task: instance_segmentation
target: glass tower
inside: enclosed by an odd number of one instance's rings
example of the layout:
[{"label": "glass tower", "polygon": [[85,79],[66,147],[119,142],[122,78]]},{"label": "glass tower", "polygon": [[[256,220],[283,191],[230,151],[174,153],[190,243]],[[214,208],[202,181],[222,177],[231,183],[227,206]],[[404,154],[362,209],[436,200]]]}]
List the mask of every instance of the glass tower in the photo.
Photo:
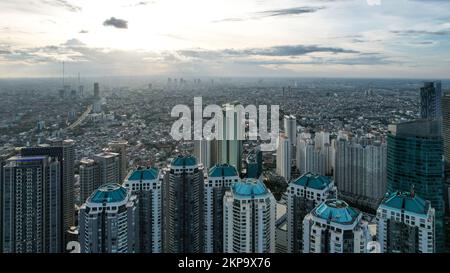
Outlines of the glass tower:
[{"label": "glass tower", "polygon": [[441,252],[443,247],[444,239],[444,227],[443,223],[444,217],[443,178],[443,162],[442,158],[443,144],[439,121],[433,120],[418,120],[389,126],[387,161],[387,189],[389,192],[414,190],[417,194],[426,200],[430,201],[432,206],[436,212],[436,248],[437,252]]}]

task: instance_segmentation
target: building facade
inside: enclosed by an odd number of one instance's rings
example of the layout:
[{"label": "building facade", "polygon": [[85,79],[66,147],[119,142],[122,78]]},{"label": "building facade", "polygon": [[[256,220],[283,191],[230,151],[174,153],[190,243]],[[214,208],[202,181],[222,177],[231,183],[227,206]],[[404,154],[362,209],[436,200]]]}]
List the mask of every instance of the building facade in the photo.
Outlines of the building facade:
[{"label": "building facade", "polygon": [[431,206],[430,202],[423,199],[413,193],[407,192],[395,192],[387,195],[380,205],[377,211],[377,236],[381,251],[385,253],[431,253],[435,252],[435,225],[434,227],[435,211]]},{"label": "building facade", "polygon": [[145,253],[158,253],[162,252],[162,174],[158,168],[139,168],[131,171],[126,178],[123,184],[124,188],[131,189],[132,194],[137,196],[139,203],[138,214],[139,212],[139,239],[138,252]]},{"label": "building facade", "polygon": [[336,191],[333,180],[325,176],[317,175],[311,173],[307,173],[296,179],[291,181],[288,188],[287,195],[287,225],[288,253],[300,253],[303,249],[303,221],[306,215],[312,211],[318,204],[334,196]]},{"label": "building facade", "polygon": [[407,122],[389,126],[387,162],[387,188],[389,192],[394,192],[398,191],[407,192],[412,190],[422,198],[431,202],[431,207],[435,209],[436,245],[436,251],[439,252],[443,251],[444,241],[444,193],[443,195],[444,181],[443,145],[442,136],[440,130],[440,122],[436,120],[416,120],[418,121]]},{"label": "building facade", "polygon": [[290,140],[283,134],[281,134],[278,139],[278,146],[276,154],[276,170],[277,174],[285,178],[287,180],[285,181],[290,181],[291,177],[291,166],[292,161],[291,158],[292,148]]},{"label": "building facade", "polygon": [[275,253],[275,233],[276,211],[276,201],[272,194],[265,186],[262,181],[254,179],[245,179],[241,181],[233,184],[231,190],[225,193],[224,201],[224,253]]},{"label": "building facade", "polygon": [[3,175],[1,197],[2,202],[0,206],[1,210],[2,248],[2,253],[58,253],[63,251],[63,234],[62,187],[60,171],[62,162],[59,161],[57,157],[41,156],[14,156],[6,161],[6,163],[3,167]]},{"label": "building facade", "polygon": [[100,152],[102,153],[94,155],[94,161],[98,164],[100,185],[109,184],[117,184],[122,182],[120,178],[120,154],[107,151]]},{"label": "building facade", "polygon": [[350,140],[346,138],[338,138],[336,141],[336,153],[334,179],[342,198],[353,203],[369,207],[375,210],[386,192],[386,170],[387,144],[381,142],[363,138],[357,138]]},{"label": "building facade", "polygon": [[440,80],[435,82],[425,82],[423,87],[420,90],[420,115],[422,119],[428,119],[432,120],[435,119],[440,120],[442,117],[442,93],[441,84]]},{"label": "building facade", "polygon": [[304,218],[303,225],[303,253],[365,253],[366,247],[369,238],[368,233],[367,224],[362,221],[362,214],[341,200],[335,199],[330,199],[323,202]]},{"label": "building facade", "polygon": [[80,160],[79,170],[80,182],[80,200],[81,204],[85,202],[92,193],[100,186],[100,182],[99,165],[92,159],[84,158]]},{"label": "building facade", "polygon": [[204,190],[204,217],[205,225],[204,229],[205,253],[219,253],[223,252],[223,219],[224,215],[223,200],[226,191],[230,189],[231,185],[240,181],[239,175],[234,167],[227,164],[221,164],[213,167],[209,170],[208,176],[205,181]]},{"label": "building facade", "polygon": [[184,156],[180,155],[171,161],[170,165],[164,176],[163,189],[163,252],[170,253],[198,253],[203,252],[204,248],[204,184],[203,169],[198,163],[195,157],[188,155]]},{"label": "building facade", "polygon": [[80,208],[79,217],[79,240],[81,253],[134,253],[138,251],[139,241],[139,222],[138,201],[137,196],[131,194],[131,190],[125,188],[117,184],[106,184],[97,189]]}]

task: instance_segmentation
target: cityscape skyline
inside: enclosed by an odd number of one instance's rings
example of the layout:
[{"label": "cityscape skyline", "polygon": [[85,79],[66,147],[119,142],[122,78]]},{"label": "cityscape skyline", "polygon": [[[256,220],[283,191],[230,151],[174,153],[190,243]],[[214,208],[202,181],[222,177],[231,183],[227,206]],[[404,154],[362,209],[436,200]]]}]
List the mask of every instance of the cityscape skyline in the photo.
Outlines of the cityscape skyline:
[{"label": "cityscape skyline", "polygon": [[447,78],[450,73],[449,64],[449,45],[450,27],[446,10],[450,6],[450,2],[436,0],[432,1],[409,0],[384,1],[350,0],[345,1],[285,0],[274,2],[257,0],[251,1],[208,1],[204,0],[184,1],[109,1],[107,8],[101,2],[77,0],[64,1],[52,0],[15,1],[7,0],[0,3],[0,69],[0,78],[33,77],[57,77],[61,75],[61,61],[67,61],[68,73],[99,76],[158,75],[178,74],[182,76],[263,76],[344,77]]},{"label": "cityscape skyline", "polygon": [[112,0],[107,2],[82,0],[2,0],[0,4],[0,253],[163,253],[181,255],[176,265],[157,259],[168,267],[210,269],[222,265],[216,258],[230,259],[229,267],[274,269],[280,265],[272,253],[289,254],[293,263],[304,253],[340,254],[359,253],[450,253],[450,15],[450,0],[191,0]]}]

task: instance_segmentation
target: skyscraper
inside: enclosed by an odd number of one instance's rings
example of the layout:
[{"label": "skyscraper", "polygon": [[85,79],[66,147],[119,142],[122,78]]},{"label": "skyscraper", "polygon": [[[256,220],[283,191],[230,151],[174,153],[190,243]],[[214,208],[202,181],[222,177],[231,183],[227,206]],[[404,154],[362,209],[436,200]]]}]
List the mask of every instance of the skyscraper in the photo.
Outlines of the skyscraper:
[{"label": "skyscraper", "polygon": [[235,107],[237,103],[231,104],[225,104],[223,107],[223,128],[219,128],[218,133],[223,136],[223,140],[219,140],[215,142],[217,146],[217,163],[222,164],[226,163],[233,166],[237,169],[238,173],[241,173],[242,165],[242,151],[243,153],[242,141],[245,132],[242,131],[240,127],[240,122],[242,118],[239,111],[235,111]]},{"label": "skyscraper", "polygon": [[79,235],[80,249],[81,253],[136,253],[139,245],[139,222],[138,201],[136,196],[131,194],[131,190],[123,187],[117,184],[106,184],[97,189],[80,208],[79,217]]},{"label": "skyscraper", "polygon": [[441,84],[440,80],[435,82],[425,82],[423,87],[420,90],[420,102],[421,110],[420,115],[422,119],[436,119],[440,120],[442,117],[442,110],[441,106],[442,94]]},{"label": "skyscraper", "polygon": [[297,156],[296,164],[298,171],[299,169],[300,174],[304,174],[310,172],[322,175],[326,175],[331,176],[333,173],[333,165],[332,167],[334,152],[334,147],[330,145],[329,141],[324,143],[323,138],[316,137],[318,143],[310,137],[302,136],[298,138],[296,158]]},{"label": "skyscraper", "polygon": [[443,224],[444,218],[443,174],[443,143],[440,128],[440,122],[436,120],[418,120],[389,126],[387,160],[387,188],[389,192],[401,191],[406,192],[413,190],[422,198],[431,202],[431,206],[435,209],[436,243],[436,251],[440,253],[443,249],[444,239],[444,228]]},{"label": "skyscraper", "polygon": [[2,221],[1,225],[2,233],[2,252],[7,253],[57,253],[62,251],[64,231],[62,227],[63,223],[61,206],[62,200],[62,188],[60,170],[61,163],[57,157],[41,156],[16,156],[7,160],[3,168],[2,199],[1,209]]},{"label": "skyscraper", "polygon": [[204,242],[203,238],[204,232],[204,193],[203,170],[199,166],[195,157],[188,155],[185,156],[181,155],[173,159],[169,167],[164,176],[163,189],[163,252],[172,253],[196,253],[203,252],[204,248]]},{"label": "skyscraper", "polygon": [[112,183],[114,184],[121,183],[120,174],[120,164],[121,162],[119,153],[114,153],[107,151],[102,151],[104,152],[94,155],[94,159],[97,163],[99,167],[99,173],[100,185],[108,184]]},{"label": "skyscraper", "polygon": [[302,176],[292,181],[289,185],[287,192],[287,228],[288,250],[289,253],[298,253],[303,251],[303,223],[304,217],[314,209],[318,204],[335,195],[335,191],[334,182],[329,178],[325,176],[315,175],[311,173],[307,173]]},{"label": "skyscraper", "polygon": [[443,138],[444,144],[444,150],[445,172],[445,184],[444,189],[445,211],[445,223],[446,231],[445,229],[446,239],[446,250],[450,253],[450,200],[449,195],[450,197],[450,94],[446,94],[442,100],[442,110],[443,114],[442,131]]},{"label": "skyscraper", "polygon": [[368,233],[367,224],[362,219],[362,214],[341,200],[335,199],[330,199],[323,202],[315,208],[304,218],[303,225],[303,253],[365,253],[368,240]]},{"label": "skyscraper", "polygon": [[387,144],[362,138],[349,140],[345,138],[339,138],[336,142],[336,155],[334,176],[335,182],[338,188],[342,198],[356,204],[370,207],[375,210],[386,192],[386,168]]},{"label": "skyscraper", "polygon": [[291,146],[289,138],[288,138],[283,134],[281,134],[278,139],[278,145],[276,155],[276,170],[277,174],[283,177],[288,181],[291,179],[291,158],[292,146]]},{"label": "skyscraper", "polygon": [[[0,223],[3,223],[3,209],[2,211],[3,203],[3,178],[4,180],[3,171],[3,166],[5,166],[8,159],[16,154],[16,151],[12,149],[8,150],[5,150],[0,152]],[[2,241],[3,235],[2,237],[3,232],[3,228],[0,227],[0,252],[1,254],[3,248],[2,245]]]},{"label": "skyscraper", "polygon": [[80,201],[82,205],[94,191],[101,186],[100,182],[99,165],[92,159],[84,158],[80,160],[79,172],[80,178]]},{"label": "skyscraper", "polygon": [[293,115],[285,115],[284,118],[284,124],[285,134],[289,139],[291,143],[292,146],[296,146],[297,141],[297,128],[296,117]]},{"label": "skyscraper", "polygon": [[201,140],[194,140],[194,156],[197,158],[199,163],[203,164],[204,168],[208,169],[212,167],[216,161],[215,155],[213,153],[213,145],[217,142],[210,140],[203,139]]},{"label": "skyscraper", "polygon": [[271,253],[275,252],[275,232],[276,210],[276,201],[271,192],[265,186],[262,181],[254,179],[245,179],[232,185],[231,190],[225,193],[224,201],[224,253]]},{"label": "skyscraper", "polygon": [[430,202],[423,199],[413,193],[407,192],[393,192],[384,198],[377,211],[377,239],[380,244],[382,252],[389,253],[433,253],[435,249],[435,228],[434,224],[435,212],[431,206]]},{"label": "skyscraper", "polygon": [[224,214],[223,203],[225,191],[229,190],[232,184],[240,181],[239,175],[234,167],[227,164],[221,164],[215,166],[210,169],[208,175],[204,188],[204,209],[205,233],[204,238],[205,244],[205,248],[204,252],[209,253],[219,253],[223,252],[223,222]]},{"label": "skyscraper", "polygon": [[128,165],[127,150],[128,142],[124,140],[121,140],[117,141],[113,141],[108,143],[108,147],[111,152],[118,153],[119,155],[119,162],[120,160],[119,167],[119,177],[121,181],[127,176],[128,172]]},{"label": "skyscraper", "polygon": [[133,194],[137,196],[139,203],[138,212],[139,210],[139,244],[137,247],[138,251],[144,253],[160,253],[162,249],[162,180],[161,174],[158,169],[153,167],[154,168],[139,168],[130,172],[124,181],[123,186],[131,190]]},{"label": "skyscraper", "polygon": [[247,174],[247,178],[254,178],[256,179],[260,177],[262,173],[263,169],[263,165],[262,152],[259,147],[258,147],[251,150],[248,155],[246,161]]},{"label": "skyscraper", "polygon": [[96,98],[100,98],[100,90],[99,83],[94,83],[94,97]]},{"label": "skyscraper", "polygon": [[[62,198],[61,202],[63,217],[62,231],[63,233],[69,230],[72,225],[73,227],[75,223],[74,192],[74,174],[75,154],[74,141],[70,139],[63,140],[59,139],[50,139],[49,144],[45,144],[38,147],[27,147],[20,150],[21,156],[36,156],[43,155],[51,157],[55,157],[60,163],[60,173],[62,184]],[[65,244],[65,239],[63,236],[63,244]]]}]

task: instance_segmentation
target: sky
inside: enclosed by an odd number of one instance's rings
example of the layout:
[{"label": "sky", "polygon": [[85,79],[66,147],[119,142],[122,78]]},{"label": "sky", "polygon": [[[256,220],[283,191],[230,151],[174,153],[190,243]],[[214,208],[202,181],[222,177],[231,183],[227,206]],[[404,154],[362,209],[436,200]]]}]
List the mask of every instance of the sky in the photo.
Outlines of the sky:
[{"label": "sky", "polygon": [[445,79],[450,78],[450,0],[151,0],[147,1],[131,0],[0,0],[0,78],[29,77],[57,77],[61,75],[62,65],[64,60],[67,74],[90,76],[166,75],[192,77],[211,76],[234,77],[319,77],[436,78]]}]

